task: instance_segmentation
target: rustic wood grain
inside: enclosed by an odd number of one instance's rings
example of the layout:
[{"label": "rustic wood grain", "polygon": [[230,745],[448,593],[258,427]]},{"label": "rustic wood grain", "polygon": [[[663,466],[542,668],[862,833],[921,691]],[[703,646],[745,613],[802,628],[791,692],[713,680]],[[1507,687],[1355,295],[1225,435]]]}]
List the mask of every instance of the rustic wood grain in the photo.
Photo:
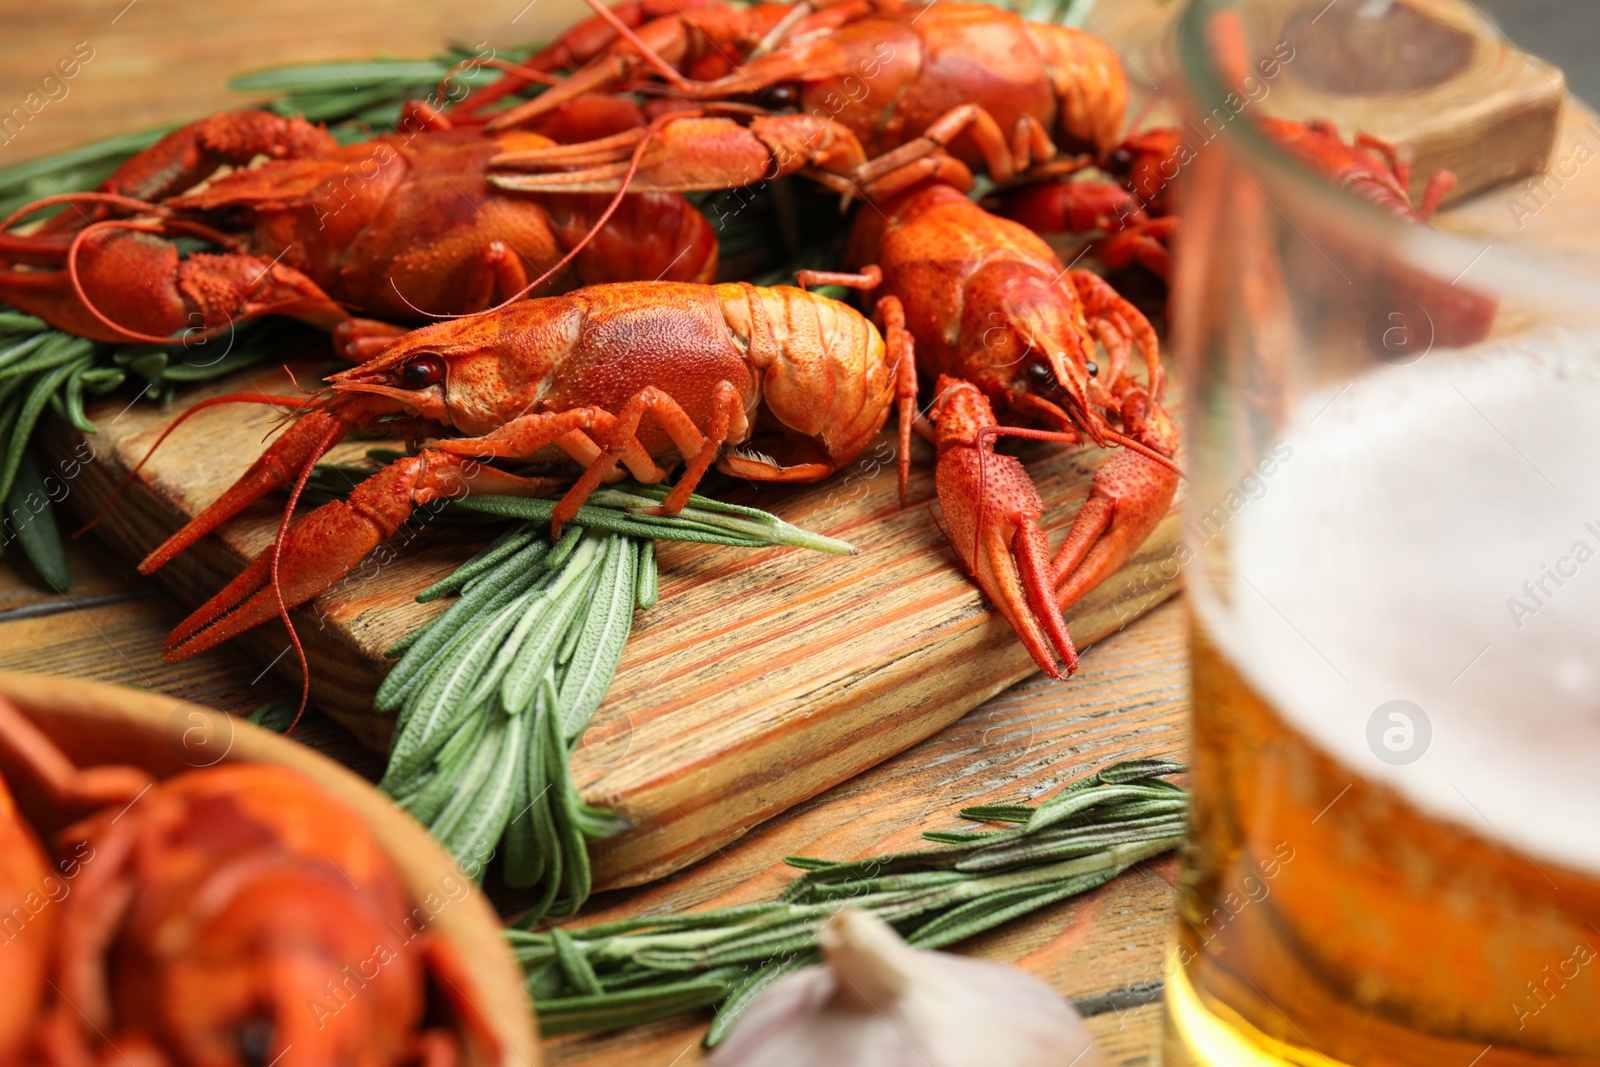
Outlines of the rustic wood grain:
[{"label": "rustic wood grain", "polygon": [[1525,250],[1527,254],[1559,267],[1558,255],[1569,258],[1572,263],[1593,270],[1600,266],[1600,249],[1594,237],[1600,230],[1600,116],[1585,103],[1572,99],[1564,109],[1546,168],[1524,180],[1503,186],[1454,207],[1436,220],[1439,228],[1503,248]]},{"label": "rustic wood grain", "polygon": [[[935,521],[932,449],[917,441],[908,507],[899,507],[888,435],[867,459],[817,486],[737,486],[721,496],[771,509],[792,523],[855,543],[859,555],[835,558],[793,549],[748,550],[675,544],[661,546],[660,604],[639,617],[617,676],[575,759],[578,785],[588,801],[620,811],[634,827],[594,848],[596,880],[602,886],[639,884],[685,866],[732,841],[752,826],[920,741],[1036,668],[1007,625],[957,566]],[[371,697],[389,664],[381,652],[446,604],[416,605],[414,595],[470,556],[488,537],[481,529],[443,524],[402,531],[349,577],[294,615],[311,664],[312,700],[368,744],[383,749],[393,717],[372,711]],[[143,555],[222,492],[257,456],[277,417],[271,408],[240,406],[201,411],[157,452],[96,532],[133,559]],[[1088,645],[1165,599],[1174,589],[1177,507],[1130,563],[1067,613],[1078,643]],[[179,412],[139,405],[118,413],[115,401],[91,412],[103,428],[66,504],[83,518],[93,514]],[[274,497],[229,523],[157,573],[188,604],[206,599],[272,540],[282,505]],[[1054,527],[1064,528],[1084,497],[1103,452],[1046,445],[1024,452]],[[242,647],[289,679],[299,672],[281,624],[272,622],[243,637]],[[287,372],[238,375],[186,396],[186,401],[229,391],[291,392]],[[81,448],[82,440],[58,423],[47,436],[58,457]],[[301,382],[320,374],[320,367],[296,367]],[[363,444],[346,444],[336,456],[360,455]]]},{"label": "rustic wood grain", "polygon": [[[254,103],[261,97],[230,92],[224,83],[237,73],[285,64],[366,61],[378,54],[409,58],[433,56],[451,41],[474,47],[482,41],[497,49],[546,39],[590,12],[580,0],[497,0],[471,5],[410,2],[375,4],[358,0],[94,0],[55,0],[46,4],[6,3],[0,50],[0,117],[24,107],[27,120],[0,133],[0,167],[100,139]],[[64,86],[41,91],[40,81],[85,41],[93,55]]]},{"label": "rustic wood grain", "polygon": [[[800,853],[841,857],[907,847],[922,829],[963,826],[956,810],[987,799],[1033,800],[1107,760],[1147,754],[1182,755],[1187,745],[1187,681],[1181,605],[1168,603],[1085,652],[1080,673],[1066,684],[1035,675],[903,754],[780,815],[698,865],[647,887],[603,893],[587,909],[583,922],[648,911],[705,907],[772,895],[796,873],[780,863],[784,855]],[[223,648],[182,664],[164,664],[154,654],[181,609],[169,593],[159,591],[135,603],[69,608],[54,594],[38,593],[36,603],[62,607],[52,616],[17,619],[0,611],[0,669],[20,668],[138,684],[156,691],[245,712],[290,688],[270,674],[251,686],[260,670],[238,651]],[[1014,960],[1075,998],[1098,996],[1156,980],[1169,936],[1172,859],[1153,862],[1075,902],[1063,903],[973,941],[962,950],[981,951],[988,958]],[[700,1062],[704,1017],[687,1016],[616,1034],[557,1040],[546,1049],[552,1063],[661,1066]],[[1146,1064],[1159,1036],[1159,1005],[1106,1011],[1090,1019],[1090,1028],[1115,1063]],[[342,729],[312,709],[294,737],[372,778],[383,764]],[[99,586],[126,583],[126,563],[90,542],[91,550],[72,554],[81,581]],[[7,561],[0,565],[0,594],[25,587],[28,579]],[[133,673],[130,660],[146,665]]]},{"label": "rustic wood grain", "polygon": [[[75,581],[67,596],[42,589],[31,569],[19,564],[21,553],[8,554],[0,568],[0,670],[57,674],[137,687],[243,716],[272,701],[299,695],[291,686],[235,649],[222,647],[175,665],[160,660],[159,652],[164,635],[183,617],[184,610],[158,582],[139,576],[132,565],[91,539],[69,544],[68,557]],[[295,739],[374,781],[381,777],[385,761],[313,707],[295,731]]]},{"label": "rustic wood grain", "polygon": [[[1181,751],[1186,739],[1186,678],[1179,607],[1166,605],[1105,641],[1085,656],[1083,672],[1067,687],[1029,681],[982,705],[957,723],[897,757],[778,816],[707,860],[647,888],[606,893],[594,903],[593,915],[676,906],[695,907],[728,898],[746,878],[772,888],[785,880],[778,861],[789,851],[876,850],[871,832],[882,812],[895,814],[897,828],[922,813],[955,826],[955,798],[925,812],[900,810],[907,797],[940,795],[948,782],[976,783],[1000,797],[1019,766],[997,749],[1016,744],[1057,706],[1116,732],[1119,702],[1132,710],[1170,698],[1172,729],[1148,721],[1131,736],[1115,734],[1112,749],[1132,753]],[[524,2],[460,10],[411,3],[392,5],[366,28],[348,12],[369,9],[346,0],[274,0],[312,39],[298,44],[253,25],[250,54],[240,54],[238,25],[227,16],[247,5],[216,4],[217,18],[195,13],[177,0],[141,0],[118,25],[140,26],[143,36],[120,52],[101,50],[96,62],[121,54],[124,67],[87,68],[69,100],[50,106],[0,163],[158,121],[190,117],[234,102],[219,88],[226,74],[259,63],[368,54],[375,45],[403,54],[431,53],[441,35],[470,36],[456,27],[486,12],[509,19]],[[79,582],[71,596],[83,609],[56,612],[52,626],[34,626],[0,613],[0,666],[49,660],[51,670],[98,678],[122,677],[127,665],[102,634],[136,651],[151,689],[178,694],[215,685],[210,703],[248,710],[268,685],[289,689],[270,675],[251,688],[259,667],[238,650],[224,649],[181,665],[162,664],[153,653],[182,609],[170,595],[129,581],[127,561],[92,540],[70,556]],[[1171,878],[1171,860],[1149,865],[1088,895],[997,930],[982,950],[1018,960],[1072,996],[1110,992],[1158,973],[1170,932],[1170,891],[1151,881]],[[1600,165],[1588,161],[1534,198],[1520,182],[1456,206],[1438,221],[1442,228],[1495,240],[1538,238],[1595,259],[1600,221]],[[0,83],[13,103],[56,57],[55,43],[67,47],[113,17],[125,0],[42,5],[23,22],[12,12],[0,47],[7,61]],[[560,1040],[547,1046],[554,1063],[678,1067],[701,1061],[698,1039],[704,1023],[678,1020],[604,1037]],[[1160,1032],[1160,1005],[1092,1017],[1090,1027],[1114,1061],[1131,1065],[1153,1063]],[[1144,71],[1166,80],[1148,55],[1129,46],[1119,27],[1145,4],[1101,2],[1094,21]],[[27,590],[28,576],[10,553],[0,565],[0,602],[16,606],[46,604],[55,595]],[[1564,113],[1551,162],[1559,165],[1595,119],[1594,112],[1575,104]],[[335,738],[347,758],[365,754],[348,734],[313,711],[296,739]],[[326,9],[352,21],[352,43],[340,47],[314,30],[305,13]],[[144,596],[116,625],[101,620],[113,606],[87,603],[88,590]],[[945,740],[979,723],[991,730],[984,745],[953,755]],[[425,18],[442,19],[440,33],[403,43],[390,35]],[[1093,745],[1066,749],[1087,768],[1099,758]],[[1084,710],[1100,700],[1104,686],[1121,692],[1098,713]],[[860,840],[822,838],[859,824]],[[132,21],[136,12],[162,11],[150,25]],[[1138,71],[1131,77],[1136,91],[1152,88]],[[166,94],[157,107],[149,103],[152,86]],[[800,820],[811,825],[781,839]],[[1108,664],[1123,662],[1127,681]],[[1517,196],[1533,215],[1517,213]],[[88,569],[102,563],[104,580]]]},{"label": "rustic wood grain", "polygon": [[[1005,801],[1035,801],[1108,761],[1139,756],[1186,757],[1188,689],[1182,606],[1167,603],[1085,654],[1079,675],[1064,684],[1038,676],[991,701],[924,742],[756,828],[736,845],[650,887],[600,896],[585,912],[580,923],[772,899],[798,872],[781,861],[795,854],[841,859],[917,847],[922,830],[971,827],[956,814],[965,805]],[[962,953],[1015,962],[1076,1000],[1160,981],[1164,948],[1174,931],[1170,910],[1177,864],[1171,854],[1143,864],[1098,890],[961,944]],[[704,1062],[700,1044],[709,1016],[686,1016],[619,1033],[561,1038],[545,1044],[549,1063],[605,1067],[673,1064],[684,1067]],[[1159,1026],[1159,1011],[1148,1008],[1095,1015],[1090,1027],[1116,1063],[1147,1063]]]}]

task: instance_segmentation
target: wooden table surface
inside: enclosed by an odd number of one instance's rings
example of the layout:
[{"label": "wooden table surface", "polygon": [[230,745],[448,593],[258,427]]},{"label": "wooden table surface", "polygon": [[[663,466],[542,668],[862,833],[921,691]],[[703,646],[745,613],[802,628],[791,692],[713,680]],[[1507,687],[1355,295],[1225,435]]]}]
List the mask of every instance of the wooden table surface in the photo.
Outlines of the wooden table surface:
[{"label": "wooden table surface", "polygon": [[[1188,683],[1181,602],[1173,600],[1085,653],[1078,676],[1063,684],[1038,675],[982,705],[922,744],[766,823],[698,865],[645,888],[600,895],[588,907],[585,921],[622,913],[715,906],[772,897],[796,872],[782,865],[784,855],[805,854],[840,858],[912,847],[921,830],[962,828],[957,809],[976,803],[1032,799],[1111,760],[1146,755],[1184,756],[1187,744]],[[289,691],[275,676],[226,646],[177,665],[160,660],[160,641],[185,612],[171,594],[90,539],[71,546],[74,588],[68,597],[41,592],[23,565],[0,564],[0,668],[58,673],[143,687],[243,714]],[[1151,1004],[1169,934],[1175,864],[1170,856],[1143,864],[1094,893],[1050,908],[965,944],[962,951],[1018,963],[1074,998],[1095,997],[1091,1029],[1118,1063],[1146,1064],[1159,1036],[1159,1005]],[[686,1016],[615,1034],[557,1039],[547,1047],[551,1064],[687,1066],[698,1062],[705,1018]],[[356,743],[341,727],[312,710],[295,736],[375,779],[383,762]]]},{"label": "wooden table surface", "polygon": [[[1188,698],[1182,603],[1179,597],[1086,652],[1079,675],[1065,684],[1035,677],[998,696],[915,748],[789,811],[686,871],[645,888],[604,895],[591,903],[590,915],[715,905],[770,897],[792,876],[780,858],[797,853],[841,858],[909,846],[921,829],[957,827],[957,809],[976,802],[1032,799],[1106,762],[1130,756],[1186,754]],[[90,36],[98,50],[73,93],[0,153],[0,165],[91,138],[226,105],[218,84],[225,72],[275,62],[360,54],[381,46],[400,54],[427,54],[442,37],[534,38],[524,1],[486,6],[492,15],[410,4],[408,19],[358,19],[369,7],[344,0],[293,0],[208,7],[206,19],[237,9],[253,21],[247,37],[199,25],[180,66],[149,61],[151,54],[174,55],[151,26],[175,17],[178,0],[86,1],[40,8],[7,29],[6,49],[44,69],[77,40]],[[165,590],[90,538],[70,548],[74,586],[69,597],[46,593],[11,555],[0,566],[0,668],[59,673],[135,685],[243,714],[289,691],[277,677],[228,647],[173,666],[158,657],[163,636],[186,612]],[[1096,891],[963,944],[962,951],[1014,962],[1085,1003],[1093,1033],[1116,1063],[1152,1063],[1160,1032],[1159,979],[1169,938],[1176,862],[1169,855],[1140,866]],[[687,1067],[700,1061],[705,1018],[689,1016],[609,1035],[557,1039],[546,1046],[552,1063]],[[1600,231],[1600,168],[1590,166],[1532,218],[1521,236],[1548,234],[1574,246]],[[295,736],[375,779],[382,765],[338,726],[312,712]],[[1516,229],[1513,188],[1464,205],[1440,224],[1474,234],[1506,234]],[[1566,159],[1580,139],[1600,145],[1594,114],[1578,105],[1567,108],[1555,154]],[[28,89],[27,66],[7,61],[0,90],[18,97]],[[550,0],[534,10],[558,22],[569,16],[567,0]],[[455,25],[463,18],[484,23],[464,31]],[[251,55],[240,56],[238,40],[251,40]]]}]

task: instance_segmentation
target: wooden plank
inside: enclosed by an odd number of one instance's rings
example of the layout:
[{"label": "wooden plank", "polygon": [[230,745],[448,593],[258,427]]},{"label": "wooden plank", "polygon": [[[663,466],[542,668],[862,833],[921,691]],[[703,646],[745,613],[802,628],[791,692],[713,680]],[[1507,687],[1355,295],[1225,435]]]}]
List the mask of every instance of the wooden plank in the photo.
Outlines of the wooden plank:
[{"label": "wooden plank", "polygon": [[[138,575],[134,565],[104,552],[93,539],[71,540],[69,527],[61,531],[65,539],[66,557],[71,576],[70,603],[91,607],[107,600],[127,600],[165,595],[158,583]],[[40,612],[67,605],[68,600],[50,589],[37,574],[18,545],[4,556],[6,566],[0,567],[0,620],[21,609]]]},{"label": "wooden plank", "polygon": [[[299,695],[295,689],[236,649],[220,648],[179,664],[164,663],[158,655],[162,639],[185,612],[170,595],[150,581],[133,582],[92,566],[93,554],[82,553],[87,586],[110,585],[112,592],[85,596],[76,585],[68,597],[34,591],[35,601],[20,608],[0,610],[0,670],[58,674],[132,686],[246,716],[267,702]],[[360,744],[343,728],[311,707],[294,732],[293,738],[376,782],[383,772],[385,759]],[[0,566],[0,588],[28,588],[26,578],[9,565]],[[106,564],[120,564],[111,554],[95,545]]]},{"label": "wooden plank", "polygon": [[[604,895],[587,908],[579,924],[771,899],[798,873],[781,862],[793,853],[840,859],[916,847],[922,830],[970,827],[956,812],[976,803],[1035,801],[1106,762],[1137,756],[1185,757],[1188,744],[1188,689],[1184,610],[1177,603],[1164,605],[1084,654],[1079,675],[1063,684],[1037,676],[962,718],[932,738],[758,827],[736,845],[649,887]],[[962,944],[960,952],[1015,963],[1077,1000],[1161,980],[1161,966],[1171,934],[1177,860],[1171,855],[1143,864],[1100,889]],[[621,1032],[554,1039],[544,1045],[548,1063],[606,1067],[672,1063],[684,1067],[702,1063],[706,1016],[684,1016]],[[1090,1019],[1091,1028],[1115,1063],[1147,1064],[1159,1030],[1159,1009],[1105,1012]]]},{"label": "wooden plank", "polygon": [[[897,503],[888,437],[871,457],[818,486],[734,488],[727,498],[770,508],[791,522],[856,543],[860,555],[835,558],[789,549],[754,551],[685,545],[662,546],[660,605],[640,617],[612,688],[575,760],[578,783],[586,799],[623,812],[634,829],[595,847],[596,879],[601,886],[637,884],[680,868],[732,841],[752,826],[914,744],[1035,669],[1010,630],[955,564],[935,520],[931,447],[916,442],[909,507]],[[312,664],[312,700],[370,746],[384,748],[393,719],[371,710],[371,696],[388,665],[381,651],[446,605],[416,605],[413,595],[480,548],[488,534],[454,525],[403,531],[391,543],[393,562],[372,560],[295,616]],[[222,407],[200,413],[161,449],[96,531],[131,558],[142,555],[217,496],[255,458],[276,417],[270,409]],[[1079,643],[1090,644],[1171,595],[1178,521],[1175,510],[1129,565],[1068,613]],[[229,523],[158,574],[183,600],[194,604],[211,595],[272,540],[281,505],[268,501]],[[118,415],[109,407],[92,413],[104,427],[67,503],[81,515],[92,514],[177,413],[138,405]],[[1024,451],[1055,526],[1064,527],[1084,497],[1101,453],[1046,445]],[[269,623],[241,639],[241,646],[288,677],[299,678],[281,623]],[[186,400],[226,391],[291,391],[285,372],[242,375],[193,392]],[[82,442],[58,422],[47,436],[57,456],[79,448]],[[308,364],[294,368],[301,382],[325,372]],[[341,446],[347,456],[373,444]]]},{"label": "wooden plank", "polygon": [[[581,921],[596,921],[645,911],[703,907],[771,896],[795,873],[781,864],[783,854],[853,855],[907,847],[922,828],[959,826],[958,808],[986,800],[1033,800],[1104,761],[1142,754],[1182,755],[1186,745],[1187,682],[1180,605],[1165,605],[1084,653],[1081,673],[1065,685],[1036,676],[985,704],[921,745],[779,816],[705,862],[649,887],[599,895]],[[50,619],[0,617],[0,669],[20,667],[136,684],[243,712],[290,688],[270,675],[251,686],[260,670],[240,652],[224,647],[182,664],[164,664],[155,656],[161,639],[182,612],[176,601],[166,596],[113,608],[64,611]],[[1075,998],[1100,995],[1157,978],[1169,927],[1171,860],[1149,864],[1081,901],[1053,907],[966,946],[992,959],[1013,959]],[[547,1049],[555,1063],[658,1064],[700,1062],[704,1019],[690,1016],[616,1034],[553,1041]],[[1159,1005],[1106,1012],[1089,1020],[1091,1029],[1115,1063],[1144,1064],[1159,1035]],[[382,762],[313,709],[295,737],[374,778]],[[103,549],[84,553],[82,581],[126,584],[127,565]],[[22,585],[27,579],[0,563],[0,588]],[[142,664],[142,680],[127,664]]]},{"label": "wooden plank", "polygon": [[[456,5],[415,2],[384,4],[380,18],[367,0],[274,0],[270,3],[199,7],[190,0],[59,0],[45,5],[7,4],[5,16],[6,63],[0,67],[0,116],[24,107],[25,121],[0,128],[0,167],[107,137],[255,103],[260,97],[228,92],[225,81],[240,72],[290,63],[365,61],[377,54],[410,58],[436,55],[450,41],[473,47],[484,41],[502,52],[509,46],[546,39],[590,12],[581,0],[523,0],[501,5]],[[91,56],[70,79],[40,86],[61,60],[73,58],[78,41],[88,43],[78,54]]]}]

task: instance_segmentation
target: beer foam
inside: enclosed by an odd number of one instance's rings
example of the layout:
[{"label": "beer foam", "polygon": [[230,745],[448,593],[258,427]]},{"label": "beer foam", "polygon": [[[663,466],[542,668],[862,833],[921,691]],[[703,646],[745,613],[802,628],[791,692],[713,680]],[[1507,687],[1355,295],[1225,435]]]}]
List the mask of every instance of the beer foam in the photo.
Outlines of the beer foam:
[{"label": "beer foam", "polygon": [[[1264,495],[1245,504],[1230,522],[1227,605],[1200,588],[1196,603],[1210,630],[1251,682],[1292,723],[1352,770],[1393,787],[1418,807],[1527,854],[1600,872],[1600,777],[1593,769],[1600,754],[1600,336],[1554,330],[1428,356],[1412,366],[1381,366],[1339,391],[1308,397],[1284,435],[1291,454],[1268,481]],[[1373,713],[1394,699],[1420,707],[1432,730],[1425,749],[1412,763],[1403,722]]]}]

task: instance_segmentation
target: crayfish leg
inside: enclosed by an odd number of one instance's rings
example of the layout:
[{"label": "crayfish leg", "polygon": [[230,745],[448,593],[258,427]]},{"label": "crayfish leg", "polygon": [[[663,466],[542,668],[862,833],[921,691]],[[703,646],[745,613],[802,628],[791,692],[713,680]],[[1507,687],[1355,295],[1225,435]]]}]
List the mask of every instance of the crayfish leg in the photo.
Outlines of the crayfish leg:
[{"label": "crayfish leg", "polygon": [[707,434],[702,434],[678,402],[662,390],[647,386],[628,400],[607,430],[605,449],[560,500],[552,516],[552,536],[558,536],[561,527],[575,517],[579,508],[636,443],[639,424],[646,413],[651,415],[689,463],[668,498],[654,511],[670,514],[681,510],[733,430],[742,437],[747,429],[742,402],[737,387],[725,380],[715,385],[711,421]]},{"label": "crayfish leg", "polygon": [[220,497],[148,555],[139,565],[140,572],[149,575],[265,494],[289,485],[312,458],[318,444],[333,430],[339,430],[332,443],[337,443],[355,424],[350,420],[323,410],[314,410],[295,420]]},{"label": "crayfish leg", "polygon": [[[272,618],[283,611],[305,603],[342,580],[377,545],[394,534],[411,516],[416,506],[447,496],[461,496],[473,491],[522,496],[543,495],[554,483],[549,479],[520,477],[441,451],[428,450],[398,460],[356,486],[347,501],[330,501],[295,522],[277,542],[263,550],[238,577],[176,627],[164,643],[163,656],[170,661],[181,660],[213,647]],[[273,588],[275,552],[278,590]]]},{"label": "crayfish leg", "polygon": [[1058,653],[1069,676],[1077,667],[1077,653],[1052,594],[1046,538],[1037,522],[1044,505],[1021,463],[1013,457],[995,454],[986,447],[947,446],[939,458],[936,481],[949,539],[979,587],[1010,624],[1040,669],[1058,680],[1064,676],[1057,664]]}]

